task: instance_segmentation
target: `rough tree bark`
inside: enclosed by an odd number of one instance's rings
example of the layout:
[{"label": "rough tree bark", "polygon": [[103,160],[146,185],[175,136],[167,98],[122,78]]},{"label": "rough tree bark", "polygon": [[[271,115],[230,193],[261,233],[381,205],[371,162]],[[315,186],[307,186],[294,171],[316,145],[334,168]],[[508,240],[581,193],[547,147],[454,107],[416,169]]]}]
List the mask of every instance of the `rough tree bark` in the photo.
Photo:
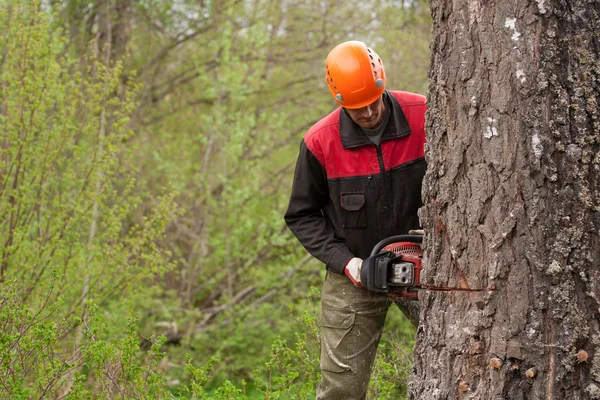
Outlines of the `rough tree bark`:
[{"label": "rough tree bark", "polygon": [[424,206],[419,213],[426,231],[424,284],[461,286],[484,290],[480,292],[423,293],[421,317],[414,354],[415,367],[408,390],[413,399],[600,399],[600,0],[430,0],[433,20],[432,57],[429,88],[428,141],[428,170],[424,183]]}]

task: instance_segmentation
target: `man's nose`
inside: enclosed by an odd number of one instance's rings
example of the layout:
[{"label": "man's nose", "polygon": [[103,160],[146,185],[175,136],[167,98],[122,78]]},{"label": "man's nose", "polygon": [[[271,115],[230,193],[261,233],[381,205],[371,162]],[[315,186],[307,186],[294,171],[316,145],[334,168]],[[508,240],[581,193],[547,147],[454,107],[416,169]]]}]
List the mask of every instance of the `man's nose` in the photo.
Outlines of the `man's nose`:
[{"label": "man's nose", "polygon": [[363,117],[368,118],[370,118],[373,114],[374,111],[371,105],[369,105],[363,108],[362,113]]}]

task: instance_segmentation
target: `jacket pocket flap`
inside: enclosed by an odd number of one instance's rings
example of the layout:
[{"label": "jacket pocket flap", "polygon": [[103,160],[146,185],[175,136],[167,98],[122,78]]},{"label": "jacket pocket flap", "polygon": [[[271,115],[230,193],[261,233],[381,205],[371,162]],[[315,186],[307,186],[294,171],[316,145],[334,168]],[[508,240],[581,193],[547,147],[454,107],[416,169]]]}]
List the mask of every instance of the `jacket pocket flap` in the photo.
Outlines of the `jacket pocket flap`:
[{"label": "jacket pocket flap", "polygon": [[351,311],[341,310],[336,310],[336,312],[322,312],[320,320],[322,327],[342,329],[348,329],[353,326],[355,317],[355,313]]},{"label": "jacket pocket flap", "polygon": [[363,193],[341,193],[341,205],[345,210],[350,211],[358,211],[364,206],[365,202],[365,197]]}]

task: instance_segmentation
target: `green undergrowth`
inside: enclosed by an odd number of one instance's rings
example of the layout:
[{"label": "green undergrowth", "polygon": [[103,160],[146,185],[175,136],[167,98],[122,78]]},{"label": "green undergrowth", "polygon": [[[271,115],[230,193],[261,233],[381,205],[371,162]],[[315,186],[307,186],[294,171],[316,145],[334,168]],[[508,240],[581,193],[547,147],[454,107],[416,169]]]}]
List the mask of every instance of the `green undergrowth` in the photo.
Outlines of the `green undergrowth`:
[{"label": "green undergrowth", "polygon": [[[189,141],[177,142],[165,135],[150,153],[137,121],[133,121],[143,89],[135,80],[136,73],[111,56],[111,42],[97,34],[85,44],[84,54],[78,54],[69,33],[61,29],[59,16],[50,10],[88,9],[88,2],[0,1],[0,399],[54,398],[59,399],[312,399],[319,378],[318,289],[309,289],[323,281],[315,264],[297,262],[305,257],[296,241],[282,233],[280,186],[265,191],[266,183],[282,182],[285,171],[278,171],[288,160],[292,150],[276,152],[272,177],[266,179],[260,168],[271,147],[262,144],[248,160],[243,175],[234,175],[230,168],[247,152],[261,120],[281,123],[270,131],[283,130],[286,120],[246,112],[243,72],[247,67],[235,57],[225,61],[237,67],[219,76],[222,88],[230,87],[237,105],[234,111],[224,103],[200,118],[202,124],[218,130],[210,141],[207,136],[179,135],[173,126],[198,125],[194,118],[182,119],[179,114],[165,132]],[[405,395],[413,330],[397,311],[391,311],[373,375],[370,399],[400,398]],[[222,162],[206,164],[206,176],[197,161],[198,145],[207,159],[221,139],[217,133],[235,134],[224,140]],[[176,345],[155,326],[166,321],[178,326],[183,339]],[[164,162],[158,154],[167,147],[175,155]],[[201,76],[201,89],[213,79]],[[204,222],[208,227],[184,236]],[[228,35],[235,36],[231,17]],[[197,213],[181,211],[181,203]],[[89,2],[98,7],[109,2]],[[222,310],[210,317],[208,310]]]}]

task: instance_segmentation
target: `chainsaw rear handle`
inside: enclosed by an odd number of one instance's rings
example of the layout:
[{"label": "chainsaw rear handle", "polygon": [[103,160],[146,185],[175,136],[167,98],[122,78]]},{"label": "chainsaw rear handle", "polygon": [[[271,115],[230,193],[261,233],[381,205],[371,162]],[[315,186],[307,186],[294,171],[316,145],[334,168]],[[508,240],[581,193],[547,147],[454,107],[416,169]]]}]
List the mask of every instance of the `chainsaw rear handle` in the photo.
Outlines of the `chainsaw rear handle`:
[{"label": "chainsaw rear handle", "polygon": [[372,250],[370,254],[371,257],[379,254],[384,247],[390,244],[398,242],[411,242],[422,243],[423,236],[419,235],[395,235],[397,236],[392,236],[384,239],[377,243]]}]

